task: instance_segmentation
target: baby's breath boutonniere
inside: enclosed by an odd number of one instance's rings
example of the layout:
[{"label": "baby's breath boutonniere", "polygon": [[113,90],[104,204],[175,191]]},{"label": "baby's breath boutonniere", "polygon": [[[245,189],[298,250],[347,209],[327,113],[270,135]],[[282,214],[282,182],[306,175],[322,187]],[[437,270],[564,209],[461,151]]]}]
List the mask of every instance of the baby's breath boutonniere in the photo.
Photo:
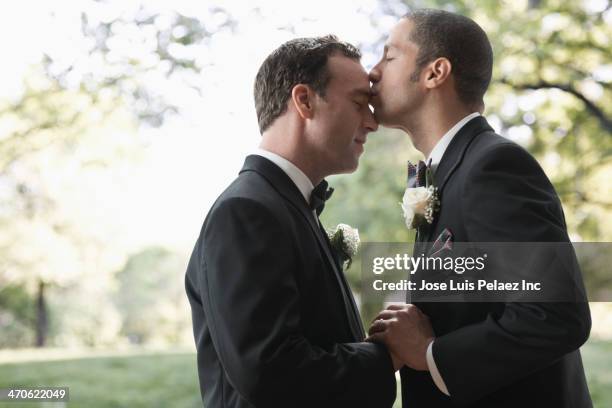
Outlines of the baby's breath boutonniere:
[{"label": "baby's breath boutonniere", "polygon": [[406,226],[410,229],[417,228],[433,222],[435,212],[438,211],[440,204],[437,193],[437,187],[434,185],[432,169],[421,160],[416,166],[408,162],[408,178],[407,187],[404,193],[402,202],[400,204],[405,220]]},{"label": "baby's breath boutonniere", "polygon": [[343,267],[350,268],[352,261],[352,259],[356,254],[360,244],[360,241],[358,229],[352,227],[346,224],[339,224],[334,228],[327,231],[331,246]]}]

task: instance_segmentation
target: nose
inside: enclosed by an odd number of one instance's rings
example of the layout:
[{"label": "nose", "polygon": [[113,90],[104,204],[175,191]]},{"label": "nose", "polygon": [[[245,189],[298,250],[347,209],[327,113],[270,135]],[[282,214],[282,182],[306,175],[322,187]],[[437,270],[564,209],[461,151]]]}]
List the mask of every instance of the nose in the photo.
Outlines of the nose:
[{"label": "nose", "polygon": [[370,82],[375,83],[379,82],[381,77],[381,72],[379,67],[378,64],[377,65],[373,67],[369,74],[369,78]]}]

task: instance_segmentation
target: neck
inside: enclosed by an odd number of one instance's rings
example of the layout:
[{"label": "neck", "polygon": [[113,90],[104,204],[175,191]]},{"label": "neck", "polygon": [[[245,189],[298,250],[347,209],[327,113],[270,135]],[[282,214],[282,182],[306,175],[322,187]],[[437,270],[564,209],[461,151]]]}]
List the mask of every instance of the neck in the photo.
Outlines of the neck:
[{"label": "neck", "polygon": [[300,134],[299,129],[292,128],[291,126],[276,126],[270,128],[263,133],[262,140],[259,147],[276,154],[284,158],[289,161],[301,170],[310,180],[314,186],[317,186],[327,174],[320,172],[321,167],[314,160],[317,156],[304,142],[304,137]]},{"label": "neck", "polygon": [[462,106],[448,107],[450,106],[434,106],[419,113],[415,118],[411,118],[411,122],[402,127],[410,136],[415,147],[418,150],[427,158],[437,143],[444,135],[450,129],[457,123],[472,112],[469,108]]}]

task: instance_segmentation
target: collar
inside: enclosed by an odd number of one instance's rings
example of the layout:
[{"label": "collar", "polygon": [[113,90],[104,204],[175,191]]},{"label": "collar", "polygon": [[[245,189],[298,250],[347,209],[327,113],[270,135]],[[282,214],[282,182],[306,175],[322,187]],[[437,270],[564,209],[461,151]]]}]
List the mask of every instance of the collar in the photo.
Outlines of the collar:
[{"label": "collar", "polygon": [[479,112],[474,112],[465,117],[458,122],[446,132],[433,148],[429,156],[426,161],[426,163],[431,163],[431,168],[435,171],[443,156],[446,150],[453,138],[461,129],[465,125],[472,119],[481,115]]},{"label": "collar", "polygon": [[310,179],[296,166],[288,160],[277,154],[261,148],[257,148],[253,153],[253,154],[261,156],[271,161],[283,170],[296,186],[308,204],[310,201],[310,197],[314,188],[314,187]]}]

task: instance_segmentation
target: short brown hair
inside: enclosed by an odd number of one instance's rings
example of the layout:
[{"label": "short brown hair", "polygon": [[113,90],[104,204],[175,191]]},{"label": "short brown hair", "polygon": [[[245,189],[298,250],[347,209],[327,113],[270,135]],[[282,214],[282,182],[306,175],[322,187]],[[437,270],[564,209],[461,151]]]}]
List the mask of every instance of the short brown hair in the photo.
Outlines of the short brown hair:
[{"label": "short brown hair", "polygon": [[404,17],[412,21],[414,25],[409,39],[419,46],[419,51],[416,63],[416,69],[411,79],[416,81],[425,65],[437,58],[444,57],[450,61],[458,95],[462,102],[471,106],[478,106],[483,103],[483,98],[491,80],[492,75],[493,53],[491,45],[486,34],[478,24],[467,17],[441,10],[429,9],[419,9],[408,12]]},{"label": "short brown hair", "polygon": [[319,37],[299,38],[288,41],[272,52],[261,65],[255,79],[254,90],[255,105],[260,132],[262,133],[280,116],[285,112],[293,87],[298,84],[305,84],[311,86],[316,93],[323,97],[330,78],[330,74],[327,65],[328,57],[334,53],[338,52],[347,57],[359,60],[361,56],[360,51],[354,46],[348,43],[339,41],[337,37],[333,35]]}]

